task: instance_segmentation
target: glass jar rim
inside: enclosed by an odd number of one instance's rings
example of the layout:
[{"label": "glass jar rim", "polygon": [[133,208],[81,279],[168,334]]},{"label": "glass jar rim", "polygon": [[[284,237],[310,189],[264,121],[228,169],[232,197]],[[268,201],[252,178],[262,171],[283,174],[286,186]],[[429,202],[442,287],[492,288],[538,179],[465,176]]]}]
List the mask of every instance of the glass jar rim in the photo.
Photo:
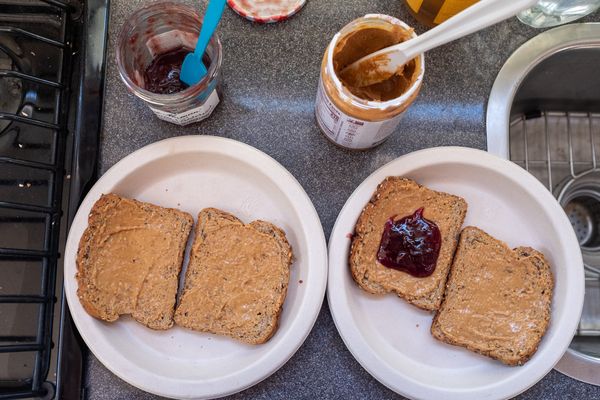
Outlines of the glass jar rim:
[{"label": "glass jar rim", "polygon": [[[382,14],[368,14],[350,22],[339,31],[332,39],[328,47],[326,65],[326,69],[331,78],[336,89],[339,95],[344,101],[348,101],[352,104],[361,108],[382,110],[400,106],[413,96],[420,87],[423,80],[425,69],[425,63],[424,54],[419,55],[420,70],[418,75],[407,91],[400,96],[386,101],[365,100],[355,95],[344,86],[334,70],[333,57],[334,50],[338,42],[352,32],[353,32],[356,26],[363,23],[373,22],[378,23],[384,22],[389,24],[396,25],[408,30],[413,29],[402,21],[396,18]],[[414,38],[418,35],[413,31],[411,36]]]},{"label": "glass jar rim", "polygon": [[149,91],[135,83],[129,76],[122,61],[124,49],[123,47],[134,30],[136,26],[133,22],[144,14],[150,13],[147,18],[165,13],[165,9],[185,14],[190,17],[196,19],[198,28],[198,34],[202,23],[199,17],[199,12],[192,7],[184,4],[168,1],[160,1],[140,8],[130,15],[123,24],[119,33],[117,41],[116,57],[117,69],[122,80],[131,91],[147,103],[161,105],[175,105],[179,103],[184,102],[201,94],[209,85],[211,81],[215,79],[222,65],[222,46],[217,33],[214,33],[209,42],[209,46],[213,46],[216,51],[216,57],[212,58],[206,75],[197,83],[181,91],[170,94],[160,94]]}]

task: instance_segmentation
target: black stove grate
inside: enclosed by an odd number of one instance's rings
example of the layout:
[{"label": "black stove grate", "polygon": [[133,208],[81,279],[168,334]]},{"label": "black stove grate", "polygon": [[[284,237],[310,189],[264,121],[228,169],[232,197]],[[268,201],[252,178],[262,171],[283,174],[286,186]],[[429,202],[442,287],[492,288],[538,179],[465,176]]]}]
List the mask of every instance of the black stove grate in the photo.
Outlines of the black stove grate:
[{"label": "black stove grate", "polygon": [[[48,396],[48,391],[54,390],[46,383],[53,344],[52,335],[56,297],[55,293],[59,255],[66,153],[67,149],[68,126],[72,46],[72,13],[79,11],[71,3],[55,0],[44,0],[35,5],[37,16],[42,9],[47,8],[53,23],[61,25],[56,29],[62,37],[52,38],[38,32],[0,23],[0,35],[14,41],[23,40],[49,47],[57,56],[48,63],[55,62],[55,78],[24,69],[0,69],[0,79],[11,79],[36,85],[55,96],[50,96],[50,105],[39,109],[39,119],[33,107],[19,107],[18,112],[0,111],[0,137],[12,127],[18,137],[25,130],[43,128],[35,134],[48,134],[52,154],[50,162],[5,155],[0,156],[0,187],[21,188],[43,187],[47,193],[39,204],[26,197],[10,195],[10,190],[0,190],[0,223],[6,227],[1,233],[5,236],[14,224],[38,224],[43,227],[42,244],[37,248],[15,247],[3,245],[20,241],[0,240],[0,269],[10,263],[14,269],[32,262],[41,266],[39,294],[0,294],[0,306],[9,304],[20,305],[33,305],[38,307],[34,335],[10,334],[0,330],[0,354],[26,352],[32,353],[33,366],[31,376],[0,387],[0,399],[38,397]],[[20,170],[18,177],[5,177],[5,171]],[[10,56],[12,49],[0,47],[0,49]],[[6,5],[6,11],[10,7],[25,7],[25,5]],[[21,147],[26,145],[22,139],[16,139]],[[22,178],[23,176],[38,177],[34,179]]]}]

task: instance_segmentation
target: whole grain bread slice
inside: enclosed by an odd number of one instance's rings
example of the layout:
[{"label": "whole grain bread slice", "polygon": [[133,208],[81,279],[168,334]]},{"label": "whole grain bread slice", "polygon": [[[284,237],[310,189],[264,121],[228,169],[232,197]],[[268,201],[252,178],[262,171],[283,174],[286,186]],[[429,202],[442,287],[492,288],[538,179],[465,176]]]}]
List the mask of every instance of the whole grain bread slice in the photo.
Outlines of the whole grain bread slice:
[{"label": "whole grain bread slice", "polygon": [[[352,276],[361,288],[370,293],[379,294],[393,292],[417,307],[427,310],[437,310],[440,305],[447,277],[467,210],[467,202],[458,196],[432,190],[418,184],[412,180],[400,177],[389,177],[380,183],[370,201],[364,208],[356,224],[351,246],[349,261]],[[413,214],[420,207],[424,207],[424,217],[436,223],[442,236],[441,248],[434,273],[428,277],[422,278],[414,277],[405,272],[385,267],[377,261],[377,254],[386,221],[391,217],[400,218]]]},{"label": "whole grain bread slice", "polygon": [[263,221],[255,221],[249,224],[245,224],[231,214],[214,208],[206,208],[199,213],[195,237],[186,274],[184,289],[175,314],[175,321],[178,325],[198,331],[228,336],[246,343],[255,344],[264,343],[275,333],[286,294],[289,280],[292,251],[284,232],[273,224]]},{"label": "whole grain bread slice", "polygon": [[92,316],[105,321],[112,322],[118,319],[120,315],[129,314],[137,321],[153,329],[169,329],[172,325],[178,287],[178,277],[181,269],[185,247],[193,225],[193,216],[181,211],[121,197],[115,194],[105,194],[95,203],[89,215],[88,226],[80,240],[77,259],[78,297],[85,310]]},{"label": "whole grain bread slice", "polygon": [[549,325],[553,287],[553,277],[550,267],[543,254],[536,250],[528,247],[521,247],[511,250],[505,243],[494,238],[478,228],[468,226],[462,231],[458,248],[447,285],[444,300],[433,321],[431,332],[435,338],[450,344],[465,347],[470,350],[498,360],[508,365],[522,365],[533,356]]}]

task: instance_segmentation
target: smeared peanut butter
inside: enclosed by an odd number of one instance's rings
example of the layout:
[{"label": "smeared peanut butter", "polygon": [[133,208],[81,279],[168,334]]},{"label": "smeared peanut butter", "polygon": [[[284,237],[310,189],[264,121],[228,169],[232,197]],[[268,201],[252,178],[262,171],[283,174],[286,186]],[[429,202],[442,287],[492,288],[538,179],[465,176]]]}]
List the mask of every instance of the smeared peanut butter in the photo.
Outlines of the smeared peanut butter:
[{"label": "smeared peanut butter", "polygon": [[369,207],[369,226],[374,230],[371,234],[363,236],[364,244],[361,254],[363,260],[362,265],[369,266],[365,274],[369,280],[376,282],[387,291],[396,291],[402,293],[407,293],[415,297],[421,297],[436,291],[439,285],[440,280],[444,280],[448,270],[448,265],[452,258],[453,245],[452,241],[442,241],[437,266],[432,275],[424,278],[415,277],[403,272],[386,267],[377,261],[377,254],[386,221],[392,216],[401,216],[413,214],[417,209],[424,207],[424,217],[435,222],[444,238],[453,227],[448,215],[452,215],[451,206],[440,201],[438,194],[425,189],[421,190],[388,193],[380,198],[377,207]]},{"label": "smeared peanut butter", "polygon": [[152,274],[151,269],[161,269],[172,261],[169,257],[176,256],[170,249],[178,247],[172,245],[171,238],[166,236],[161,232],[144,226],[144,222],[136,221],[135,214],[122,219],[114,229],[105,229],[97,244],[96,253],[97,260],[94,266],[95,280],[98,289],[113,297],[114,303],[122,306],[117,310],[121,313],[130,313],[135,310],[144,282],[151,287],[156,284],[159,277]]},{"label": "smeared peanut butter", "polygon": [[[341,71],[354,62],[367,55],[382,49],[410,39],[413,31],[391,24],[387,29],[369,27],[357,30],[340,39],[333,53],[334,70],[346,88],[355,95],[365,100],[386,101],[399,97],[407,91],[416,77],[417,70],[415,59],[409,62],[394,75],[376,84],[364,87],[357,87],[351,84],[353,79],[342,76]],[[365,64],[362,68],[374,69],[377,64],[383,62],[380,58]]]},{"label": "smeared peanut butter", "polygon": [[[494,357],[508,358],[507,363],[511,364],[514,358],[518,364],[522,362],[521,357],[528,357],[535,351],[538,341],[546,330],[549,318],[552,287],[552,277],[548,266],[541,268],[543,256],[530,248],[519,248],[511,251],[506,245],[482,233],[477,237],[476,228],[465,228],[453,269],[453,277],[449,283],[443,312],[438,315],[438,326],[450,341]],[[515,353],[509,356],[501,351]]]},{"label": "smeared peanut butter", "polygon": [[266,234],[260,233],[248,225],[232,224],[223,227],[207,235],[203,241],[196,241],[192,250],[192,257],[186,279],[186,288],[178,312],[180,318],[185,318],[188,326],[201,327],[197,329],[229,335],[242,335],[253,330],[258,321],[263,321],[265,316],[277,314],[281,299],[285,295],[289,273],[286,257],[276,239]]},{"label": "smeared peanut butter", "polygon": [[168,209],[120,197],[114,194],[108,194],[101,197],[95,204],[89,216],[89,225],[82,237],[77,259],[78,269],[77,277],[79,285],[78,294],[83,306],[93,316],[108,321],[114,321],[122,314],[131,314],[134,319],[154,329],[168,329],[172,324],[172,317],[176,296],[180,268],[187,237],[193,223],[191,216],[177,210]]}]

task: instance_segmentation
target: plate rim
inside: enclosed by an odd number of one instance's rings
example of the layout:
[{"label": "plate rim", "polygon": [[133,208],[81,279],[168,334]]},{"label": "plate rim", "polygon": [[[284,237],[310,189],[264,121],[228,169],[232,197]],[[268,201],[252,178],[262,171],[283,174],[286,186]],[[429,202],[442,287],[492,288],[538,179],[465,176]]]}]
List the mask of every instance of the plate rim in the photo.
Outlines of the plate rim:
[{"label": "plate rim", "polygon": [[[527,181],[528,189],[552,201],[545,205],[559,211],[555,216],[561,224],[570,226],[568,219],[550,192],[535,178],[516,164],[482,150],[458,146],[441,146],[419,150],[400,156],[377,169],[361,182],[348,198],[337,217],[328,240],[329,266],[327,300],[335,326],[344,343],[353,356],[366,371],[383,385],[397,393],[410,398],[435,398],[442,396],[447,399],[482,399],[482,389],[467,391],[463,389],[446,391],[440,391],[438,387],[426,386],[380,362],[368,342],[355,327],[352,314],[346,312],[350,308],[341,300],[343,289],[336,287],[336,268],[336,259],[337,253],[344,254],[342,232],[338,232],[346,213],[350,213],[351,201],[369,187],[374,186],[369,193],[373,192],[375,188],[385,176],[397,174],[390,170],[401,169],[414,171],[426,167],[449,162],[464,163],[490,168],[489,163],[506,168],[501,174],[514,180],[517,173],[518,179]],[[567,349],[575,332],[583,308],[584,272],[582,266],[580,270],[580,279],[572,279],[568,290],[574,297],[574,304],[579,305],[574,313],[569,313],[572,329],[561,328],[564,333],[560,337],[565,343],[561,344],[562,351],[551,353],[551,362],[528,379],[499,393],[490,394],[490,385],[484,387],[489,391],[485,393],[487,399],[500,399],[518,395],[534,385],[552,370]],[[569,243],[564,247],[576,248],[574,264],[583,265],[578,243],[573,231],[570,229],[560,235],[566,237]],[[511,377],[510,383],[516,379]],[[566,334],[568,329],[572,334]],[[356,216],[360,214],[361,207]],[[403,382],[398,382],[399,377]]]},{"label": "plate rim", "polygon": [[[266,379],[286,364],[302,345],[314,327],[324,301],[328,275],[328,254],[325,236],[320,219],[312,201],[300,183],[287,169],[271,156],[252,146],[234,139],[208,135],[188,135],[169,138],[146,145],[126,156],[111,167],[97,180],[81,202],[71,223],[65,247],[63,288],[69,309],[76,327],[89,349],[108,370],[131,385],[150,393],[171,398],[200,399],[218,398],[240,392]],[[280,183],[286,181],[285,193],[293,192],[293,196],[286,195],[295,211],[304,216],[303,235],[308,241],[307,265],[315,271],[315,279],[307,280],[304,296],[296,317],[292,320],[290,328],[301,328],[286,332],[286,338],[256,361],[231,374],[205,380],[175,380],[150,373],[155,378],[171,380],[171,386],[179,388],[184,383],[188,389],[186,393],[165,389],[166,383],[140,379],[139,375],[132,377],[126,366],[116,365],[93,340],[99,333],[85,324],[85,318],[93,318],[73,311],[72,302],[79,302],[76,294],[77,286],[73,273],[76,269],[75,260],[80,237],[72,237],[74,227],[81,223],[87,228],[87,214],[103,190],[109,190],[136,169],[168,154],[199,152],[220,153],[250,163],[268,179],[284,190]],[[193,386],[197,389],[192,394],[189,388]],[[216,385],[222,390],[213,390]]]}]

